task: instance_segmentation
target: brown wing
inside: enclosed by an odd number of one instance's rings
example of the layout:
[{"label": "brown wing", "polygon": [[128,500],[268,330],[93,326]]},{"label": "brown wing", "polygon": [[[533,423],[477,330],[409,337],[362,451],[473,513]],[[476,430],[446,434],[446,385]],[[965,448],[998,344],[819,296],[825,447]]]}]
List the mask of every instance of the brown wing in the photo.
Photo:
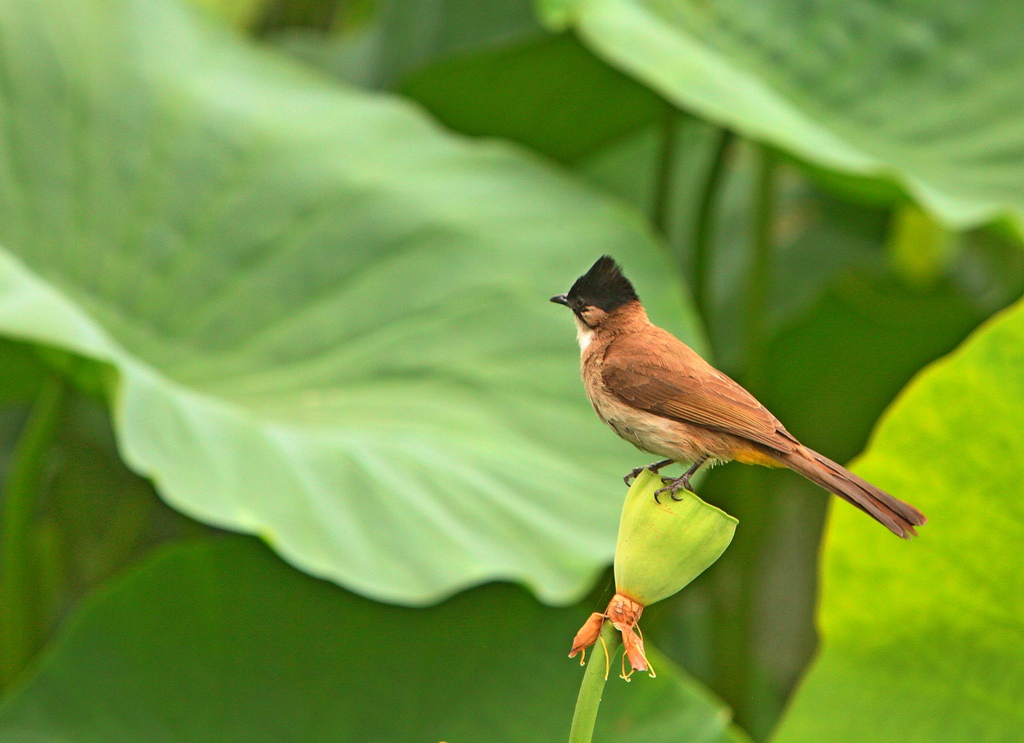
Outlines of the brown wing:
[{"label": "brown wing", "polygon": [[705,362],[698,354],[666,331],[653,327],[643,333],[629,334],[618,337],[607,347],[602,366],[602,377],[608,389],[633,406],[661,416],[735,435],[782,452],[791,451],[798,444],[777,419],[747,391],[734,381]]}]

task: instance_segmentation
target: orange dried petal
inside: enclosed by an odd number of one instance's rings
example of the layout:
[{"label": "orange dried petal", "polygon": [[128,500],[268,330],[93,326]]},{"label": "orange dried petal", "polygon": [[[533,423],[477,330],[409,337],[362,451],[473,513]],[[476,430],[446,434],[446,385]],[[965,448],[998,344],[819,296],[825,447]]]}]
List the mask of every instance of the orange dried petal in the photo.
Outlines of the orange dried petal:
[{"label": "orange dried petal", "polygon": [[571,658],[584,649],[591,646],[597,642],[604,622],[606,618],[604,614],[594,612],[591,614],[574,638],[572,647],[569,657]]},{"label": "orange dried petal", "polygon": [[626,656],[630,664],[631,668],[635,671],[645,671],[650,669],[644,648],[642,637],[632,628],[627,631],[622,631],[623,642]]}]

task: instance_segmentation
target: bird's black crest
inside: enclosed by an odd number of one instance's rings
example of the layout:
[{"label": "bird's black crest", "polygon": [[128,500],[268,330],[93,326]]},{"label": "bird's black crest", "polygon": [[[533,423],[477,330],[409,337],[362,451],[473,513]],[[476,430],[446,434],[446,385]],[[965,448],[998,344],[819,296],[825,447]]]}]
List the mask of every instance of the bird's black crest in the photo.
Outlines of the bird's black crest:
[{"label": "bird's black crest", "polygon": [[606,255],[600,258],[589,270],[574,283],[567,296],[570,304],[575,310],[588,305],[597,307],[608,313],[631,301],[639,300],[630,281],[624,276],[620,267],[610,256]]}]

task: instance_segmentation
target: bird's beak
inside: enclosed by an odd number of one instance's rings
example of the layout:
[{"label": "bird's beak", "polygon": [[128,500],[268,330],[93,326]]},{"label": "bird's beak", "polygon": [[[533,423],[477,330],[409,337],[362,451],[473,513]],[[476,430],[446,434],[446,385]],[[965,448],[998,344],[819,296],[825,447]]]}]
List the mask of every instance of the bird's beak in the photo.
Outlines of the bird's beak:
[{"label": "bird's beak", "polygon": [[565,306],[569,306],[567,295],[563,294],[559,295],[556,295],[549,300],[554,303],[560,304]]}]

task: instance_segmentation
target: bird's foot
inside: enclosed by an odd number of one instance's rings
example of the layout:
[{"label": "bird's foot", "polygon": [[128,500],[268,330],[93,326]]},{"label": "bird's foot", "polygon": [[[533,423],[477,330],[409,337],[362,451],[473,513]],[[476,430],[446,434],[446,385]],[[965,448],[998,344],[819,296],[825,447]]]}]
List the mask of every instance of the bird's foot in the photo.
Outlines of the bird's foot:
[{"label": "bird's foot", "polygon": [[662,478],[662,483],[667,486],[657,490],[654,494],[655,501],[660,504],[659,495],[667,491],[675,502],[683,499],[675,496],[680,489],[686,489],[692,493],[696,494],[690,483],[690,479],[700,468],[708,458],[707,454],[697,459],[689,469],[678,478]]},{"label": "bird's foot", "polygon": [[691,474],[687,473],[677,478],[662,478],[662,483],[667,486],[655,491],[654,495],[656,502],[660,503],[659,496],[664,493],[669,493],[670,497],[675,501],[683,500],[681,497],[677,497],[676,493],[680,490],[685,489],[695,494],[695,491],[690,483]]},{"label": "bird's foot", "polygon": [[673,463],[674,460],[670,459],[665,459],[647,465],[635,468],[628,473],[623,479],[627,486],[631,485],[632,480],[636,478],[645,470],[649,470],[654,473],[657,474],[661,468],[665,467]]}]

